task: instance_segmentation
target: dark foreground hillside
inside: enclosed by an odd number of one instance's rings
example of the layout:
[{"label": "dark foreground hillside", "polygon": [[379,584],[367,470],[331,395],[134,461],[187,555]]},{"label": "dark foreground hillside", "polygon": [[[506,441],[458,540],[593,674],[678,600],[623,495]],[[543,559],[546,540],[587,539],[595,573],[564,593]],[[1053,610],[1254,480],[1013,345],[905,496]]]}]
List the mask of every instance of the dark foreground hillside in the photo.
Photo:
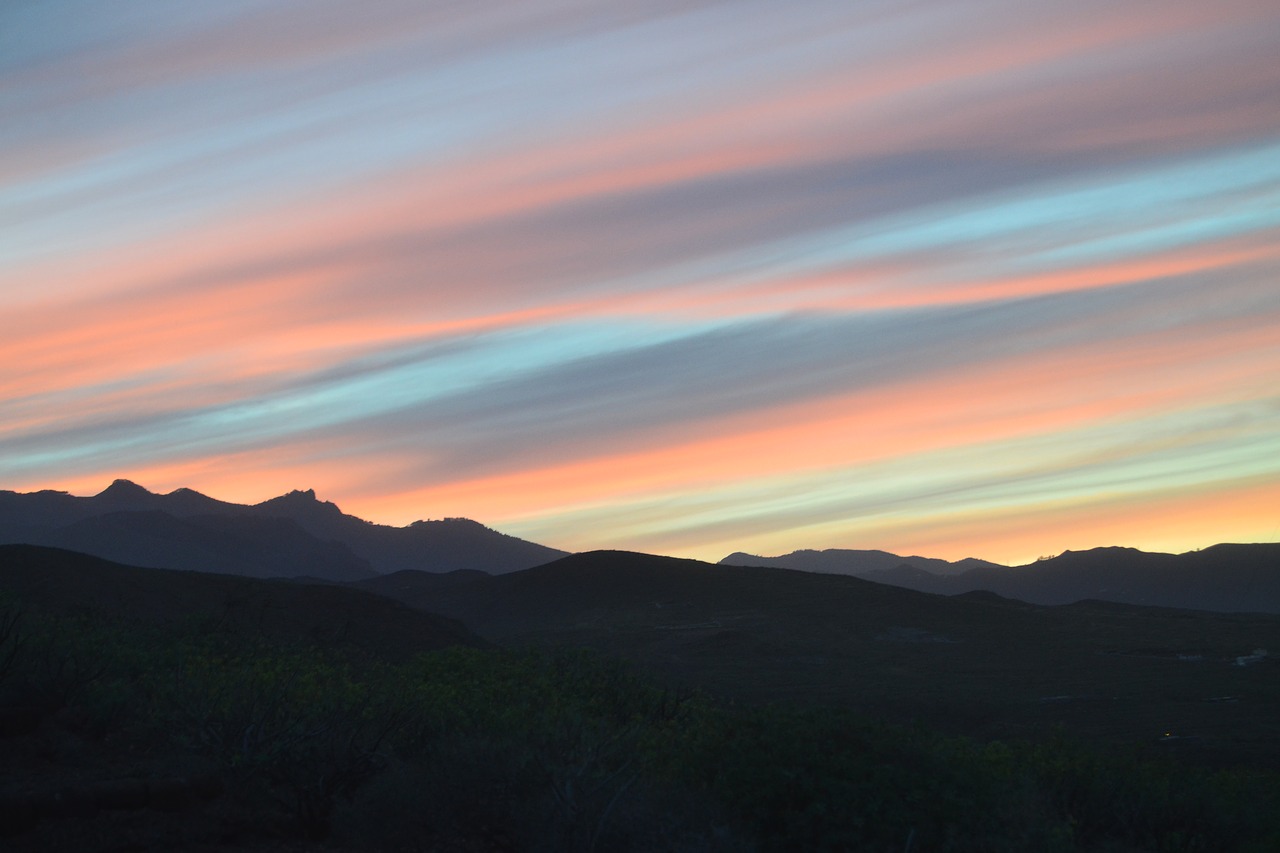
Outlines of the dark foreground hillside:
[{"label": "dark foreground hillside", "polygon": [[[540,651],[486,647],[459,626],[356,590],[127,568],[63,551],[0,548],[0,847],[6,850],[627,851],[966,851],[1273,850],[1280,841],[1280,776],[1263,765],[1202,767],[1151,744],[1104,748],[1062,733],[1041,738],[967,738],[818,703],[802,671],[771,705],[717,699],[720,689],[777,679],[775,649],[755,646],[748,607],[805,643],[788,613],[808,612],[813,637],[834,637],[802,585],[788,596],[765,575],[747,582],[738,598],[716,603],[705,596],[726,593],[712,567],[626,555],[596,555],[541,570],[489,597],[487,626],[510,622],[513,636],[542,638]],[[1009,604],[971,600],[946,621],[927,595],[875,602],[902,630],[886,634],[869,622],[870,641],[910,650],[980,642],[978,633],[959,635],[970,615]],[[555,645],[555,633],[576,642],[615,635],[619,648],[690,657],[678,688],[663,670],[651,676],[609,657]],[[636,638],[701,631],[683,618],[722,623],[736,617],[749,642],[705,659],[695,641],[648,647]],[[467,588],[490,581],[467,574],[431,578],[462,607]],[[999,690],[1005,671],[993,661],[983,689]],[[641,613],[674,608],[676,619],[654,625]],[[823,586],[837,610],[849,610],[848,595]],[[369,619],[385,620],[385,631],[369,631]],[[713,693],[691,686],[703,676]]]},{"label": "dark foreground hillside", "polygon": [[582,645],[629,659],[667,677],[740,700],[835,704],[883,719],[918,722],[982,738],[1037,736],[1061,727],[1071,735],[1115,744],[1155,746],[1210,761],[1251,761],[1280,767],[1280,744],[1272,730],[1280,714],[1280,661],[1269,656],[1242,667],[1236,661],[1260,648],[1280,652],[1280,616],[1205,613],[1088,602],[1062,607],[1038,607],[984,593],[952,597],[924,594],[850,577],[775,569],[726,566],[619,552],[595,552],[505,576],[399,574],[358,582],[362,586],[461,621],[483,636],[505,644]]},{"label": "dark foreground hillside", "polygon": [[221,630],[260,635],[270,640],[344,644],[391,658],[454,645],[487,645],[457,621],[415,610],[381,596],[331,586],[126,566],[75,552],[26,545],[0,545],[0,597],[37,607],[45,612],[74,618],[120,620],[179,628],[205,625]]}]

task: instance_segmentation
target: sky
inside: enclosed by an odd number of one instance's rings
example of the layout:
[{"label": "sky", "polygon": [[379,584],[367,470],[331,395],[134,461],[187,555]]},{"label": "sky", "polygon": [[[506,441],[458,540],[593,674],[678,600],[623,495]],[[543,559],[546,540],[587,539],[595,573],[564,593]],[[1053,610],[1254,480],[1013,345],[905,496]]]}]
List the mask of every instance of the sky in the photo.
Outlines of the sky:
[{"label": "sky", "polygon": [[647,0],[442,2],[11,0],[0,4],[0,489],[94,494],[121,476],[163,493],[183,486],[242,503],[310,487],[348,512],[387,525],[458,516],[565,550],[616,548],[716,560],[735,550],[770,556],[802,548],[857,548],[1015,563],[1101,544],[1180,552],[1222,541],[1280,541],[1280,5],[1273,0],[725,2]]}]

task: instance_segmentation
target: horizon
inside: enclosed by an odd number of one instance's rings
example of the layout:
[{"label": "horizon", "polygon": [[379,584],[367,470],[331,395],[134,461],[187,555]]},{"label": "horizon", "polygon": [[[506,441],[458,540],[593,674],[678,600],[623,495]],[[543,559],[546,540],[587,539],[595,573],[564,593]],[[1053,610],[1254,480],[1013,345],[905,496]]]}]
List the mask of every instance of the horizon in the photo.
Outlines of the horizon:
[{"label": "horizon", "polygon": [[[770,560],[804,552],[845,551],[880,551],[905,558],[916,557],[945,560],[952,563],[972,559],[1012,567],[1020,567],[1067,554],[1110,549],[1136,550],[1148,553],[1182,554],[1196,552],[1217,546],[1267,544],[1276,544],[1271,541],[1251,542],[1221,540],[1200,546],[1174,551],[1140,547],[1125,543],[1099,543],[1083,548],[1070,548],[1017,562],[1005,562],[974,554],[955,557],[913,552],[907,549],[856,546],[802,547],[783,553],[770,554],[737,550],[718,555],[701,556],[632,551],[653,556],[689,559],[715,564],[738,553]],[[330,500],[313,489],[290,489],[253,501],[232,501],[184,486],[166,491],[155,491],[127,477],[116,477],[111,483],[95,492],[78,495],[58,488],[17,494],[33,494],[39,491],[52,491],[78,498],[88,498],[102,495],[117,485],[138,488],[152,495],[162,497],[185,491],[192,492],[216,501],[246,506],[253,506],[298,494],[322,504],[331,504],[344,514],[378,525],[405,527],[420,523],[462,521],[476,523],[502,534],[515,535],[485,523],[483,519],[475,519],[462,516],[420,517],[401,524],[391,524],[350,512],[338,502]],[[569,555],[599,551],[630,551],[606,546],[582,550],[562,548],[553,542],[535,542],[565,552]]]},{"label": "horizon", "polygon": [[201,7],[129,0],[106,11],[58,0],[0,10],[0,316],[0,488],[94,494],[120,476],[161,494],[185,487],[234,503],[258,503],[301,485],[359,518],[399,527],[427,517],[467,517],[514,536],[573,552],[612,548],[716,561],[737,550],[770,557],[802,549],[854,548],[1019,565],[1060,552],[1115,545],[1177,554],[1223,542],[1280,542],[1280,63],[1280,7],[1255,0],[1219,4],[1025,3],[747,5],[679,0],[648,4],[548,0],[482,9],[255,0]]}]

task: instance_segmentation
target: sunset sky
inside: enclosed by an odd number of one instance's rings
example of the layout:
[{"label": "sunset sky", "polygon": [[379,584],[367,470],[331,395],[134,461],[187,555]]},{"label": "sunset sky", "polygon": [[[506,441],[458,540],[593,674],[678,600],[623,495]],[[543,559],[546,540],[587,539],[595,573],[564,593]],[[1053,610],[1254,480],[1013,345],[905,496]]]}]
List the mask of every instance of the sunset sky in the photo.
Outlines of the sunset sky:
[{"label": "sunset sky", "polygon": [[96,493],[120,476],[164,493],[183,486],[244,503],[307,487],[359,517],[390,524],[459,515],[561,549],[619,548],[716,560],[735,550],[774,555],[800,548],[863,548],[1019,563],[1064,550],[1115,544],[1178,552],[1222,541],[1280,541],[1280,2],[1214,2],[750,2],[494,0],[486,3],[19,0],[0,4],[0,489]]}]

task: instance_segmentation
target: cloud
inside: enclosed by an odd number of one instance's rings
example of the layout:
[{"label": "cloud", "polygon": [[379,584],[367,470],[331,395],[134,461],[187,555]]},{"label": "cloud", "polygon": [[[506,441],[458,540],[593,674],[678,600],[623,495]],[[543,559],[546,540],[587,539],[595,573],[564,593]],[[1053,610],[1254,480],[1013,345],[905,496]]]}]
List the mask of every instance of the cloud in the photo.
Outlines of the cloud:
[{"label": "cloud", "polygon": [[[0,477],[19,484],[84,483],[98,472],[196,478],[244,492],[277,476],[300,476],[404,521],[417,501],[460,501],[439,514],[494,513],[542,536],[587,520],[640,543],[711,543],[718,532],[837,535],[840,515],[865,507],[856,482],[806,497],[825,461],[850,467],[890,459],[885,493],[902,495],[903,530],[921,538],[947,498],[970,508],[1067,507],[1089,437],[1123,422],[1107,447],[1138,446],[1153,423],[1173,423],[1199,406],[1274,423],[1255,409],[1276,369],[1280,68],[1271,59],[1280,24],[1273,3],[1137,4],[733,4],[671,1],[657,4],[548,2],[471,5],[236,2],[189,9],[138,1],[105,15],[90,3],[12,4],[0,12],[0,280],[6,336],[0,343]],[[1246,435],[1228,431],[1204,445],[1174,442],[1152,465],[1181,473],[1172,488],[1207,491],[1212,472],[1200,465]],[[981,477],[969,469],[977,449],[1044,440],[1055,448],[1050,470]],[[1079,488],[1104,498],[1118,476],[1146,477],[1124,453],[1080,469]]]}]

